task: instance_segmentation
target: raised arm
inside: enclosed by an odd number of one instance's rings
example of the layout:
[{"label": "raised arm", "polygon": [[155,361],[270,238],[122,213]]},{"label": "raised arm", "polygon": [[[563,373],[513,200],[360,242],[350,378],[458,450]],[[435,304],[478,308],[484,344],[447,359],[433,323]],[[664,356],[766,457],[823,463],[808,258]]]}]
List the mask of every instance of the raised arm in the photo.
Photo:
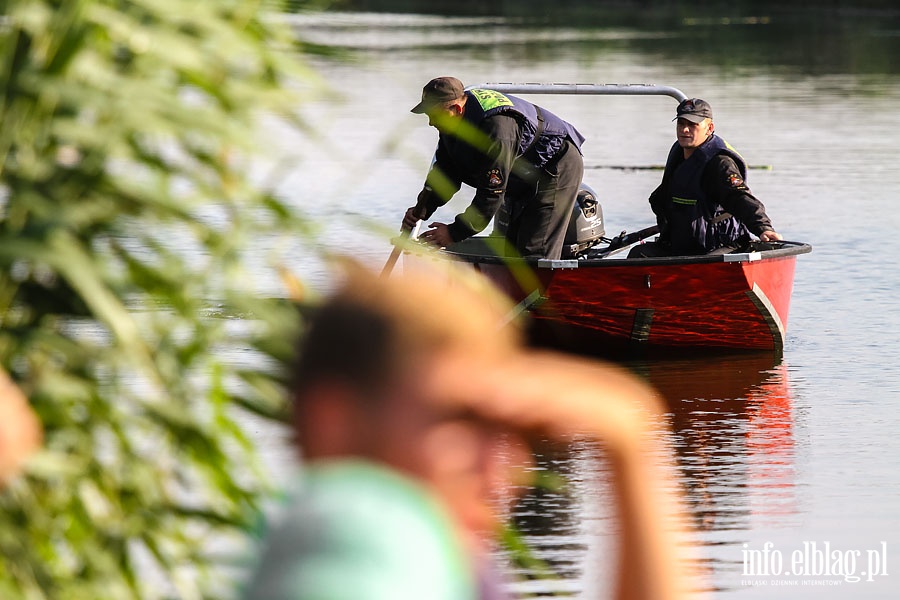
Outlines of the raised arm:
[{"label": "raised arm", "polygon": [[658,419],[661,409],[652,389],[627,372],[613,366],[554,353],[531,353],[521,354],[489,368],[468,364],[465,357],[443,361],[435,370],[431,384],[448,405],[505,427],[518,434],[539,439],[546,437],[567,440],[573,435],[590,436],[601,443],[610,461],[615,504],[621,532],[616,572],[616,598],[623,600],[660,600],[684,598],[693,586],[678,555],[686,545],[678,542],[685,533],[680,516],[681,500],[671,479],[671,468],[659,463],[666,454],[659,440]]}]

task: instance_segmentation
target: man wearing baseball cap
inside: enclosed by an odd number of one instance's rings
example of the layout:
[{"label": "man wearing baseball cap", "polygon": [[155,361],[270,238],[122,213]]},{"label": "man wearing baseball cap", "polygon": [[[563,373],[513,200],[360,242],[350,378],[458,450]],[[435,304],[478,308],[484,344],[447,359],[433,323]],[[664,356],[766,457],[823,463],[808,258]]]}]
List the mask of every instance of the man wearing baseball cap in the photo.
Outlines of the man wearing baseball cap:
[{"label": "man wearing baseball cap", "polygon": [[476,193],[469,207],[449,224],[434,222],[419,239],[440,247],[445,247],[481,232],[495,216],[495,231],[501,232],[520,255],[556,259],[560,257],[568,224],[583,174],[583,161],[580,148],[584,138],[573,126],[549,111],[522,99],[486,89],[466,90],[458,78],[438,77],[424,85],[420,102],[410,110],[414,113],[427,115],[430,124],[440,132],[434,161],[415,205],[406,211],[402,228],[410,230],[422,219],[427,219],[465,184],[475,188]]},{"label": "man wearing baseball cap", "polygon": [[733,147],[715,133],[711,104],[699,98],[688,98],[679,103],[675,118],[677,139],[669,152],[661,184],[650,195],[649,201],[660,228],[660,240],[635,247],[628,257],[726,253],[751,241],[751,232],[764,242],[781,240],[782,236],[775,231],[762,203],[751,192],[746,183],[746,163]]},{"label": "man wearing baseball cap", "polygon": [[423,88],[422,100],[410,110],[415,114],[427,114],[436,108],[446,106],[457,100],[461,99],[465,94],[464,86],[459,79],[452,77],[438,77],[428,82]]}]

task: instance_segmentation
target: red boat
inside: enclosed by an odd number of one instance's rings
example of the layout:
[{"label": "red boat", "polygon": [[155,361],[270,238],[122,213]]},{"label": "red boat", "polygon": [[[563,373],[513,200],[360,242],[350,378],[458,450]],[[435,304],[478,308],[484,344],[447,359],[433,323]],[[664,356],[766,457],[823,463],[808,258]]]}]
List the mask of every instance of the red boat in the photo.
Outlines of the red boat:
[{"label": "red boat", "polygon": [[[653,258],[611,258],[617,253],[657,232],[655,227],[611,239],[603,237],[602,211],[591,189],[584,185],[574,209],[564,260],[513,259],[496,250],[498,238],[475,237],[447,248],[444,253],[475,266],[533,315],[537,341],[558,346],[576,347],[581,351],[626,346],[642,348],[722,348],[771,350],[780,355],[784,346],[796,257],[811,251],[811,245],[795,242],[755,243],[731,254]],[[677,88],[649,85],[528,84],[485,84],[476,86],[513,94],[668,95],[681,102],[687,96]]]},{"label": "red boat", "polygon": [[535,334],[540,342],[586,350],[619,347],[705,348],[718,347],[741,349],[771,350],[782,353],[793,285],[795,256],[812,251],[808,244],[790,242],[760,243],[740,253],[683,257],[621,259],[609,258],[607,247],[581,257],[556,261],[500,257],[489,251],[486,238],[475,237],[452,246],[443,252],[473,265],[531,313],[535,321]]}]

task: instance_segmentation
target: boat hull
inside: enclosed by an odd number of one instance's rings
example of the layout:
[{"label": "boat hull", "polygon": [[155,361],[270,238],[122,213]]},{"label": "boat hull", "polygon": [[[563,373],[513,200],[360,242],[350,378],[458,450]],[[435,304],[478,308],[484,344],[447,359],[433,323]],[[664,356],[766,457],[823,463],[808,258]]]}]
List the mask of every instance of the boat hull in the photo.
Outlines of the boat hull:
[{"label": "boat hull", "polygon": [[603,347],[728,348],[782,352],[788,320],[796,257],[811,250],[808,244],[783,245],[773,250],[714,256],[658,258],[654,259],[588,259],[564,261],[512,260],[490,256],[477,241],[449,249],[448,254],[462,261],[471,263],[518,303],[537,288],[541,298],[530,307],[540,341]]}]

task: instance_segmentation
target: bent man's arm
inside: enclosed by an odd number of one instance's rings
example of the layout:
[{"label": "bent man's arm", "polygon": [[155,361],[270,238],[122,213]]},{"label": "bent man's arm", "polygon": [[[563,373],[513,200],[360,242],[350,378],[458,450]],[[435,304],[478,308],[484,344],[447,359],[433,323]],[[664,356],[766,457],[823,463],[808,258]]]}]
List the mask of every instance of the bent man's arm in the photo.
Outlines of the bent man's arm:
[{"label": "bent man's arm", "polygon": [[741,175],[736,163],[730,156],[720,155],[712,160],[703,173],[702,185],[707,194],[714,199],[727,211],[739,219],[754,234],[761,237],[764,232],[775,232],[774,228],[762,202],[754,196]]},{"label": "bent man's arm", "polygon": [[482,231],[494,216],[505,199],[510,175],[518,147],[520,134],[518,122],[513,117],[501,114],[486,119],[480,128],[486,135],[490,145],[474,159],[470,183],[477,189],[470,206],[449,225],[449,232],[455,242],[465,239]]},{"label": "bent man's arm", "polygon": [[621,533],[616,572],[616,599],[662,600],[684,598],[697,587],[687,572],[687,561],[679,559],[685,547],[681,500],[670,475],[675,466],[662,464],[667,453],[661,445],[656,417],[663,411],[651,388],[624,370],[610,365],[549,352],[528,352],[496,365],[466,366],[467,358],[443,361],[436,369],[432,383],[449,404],[506,427],[512,432],[534,439],[549,437],[565,441],[575,435],[588,436],[599,441],[606,452],[612,468],[614,497]]}]

